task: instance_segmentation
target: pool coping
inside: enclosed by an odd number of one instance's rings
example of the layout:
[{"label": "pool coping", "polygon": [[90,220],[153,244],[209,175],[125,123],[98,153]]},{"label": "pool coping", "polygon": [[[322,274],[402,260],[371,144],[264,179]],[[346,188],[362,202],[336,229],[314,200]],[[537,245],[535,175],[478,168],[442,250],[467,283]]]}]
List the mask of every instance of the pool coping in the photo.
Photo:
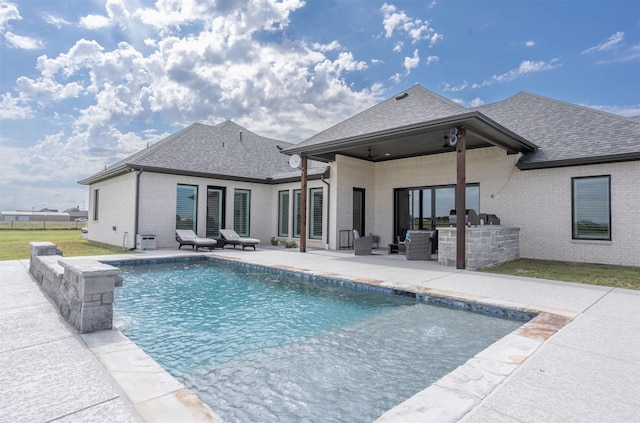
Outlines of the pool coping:
[{"label": "pool coping", "polygon": [[[456,292],[366,278],[351,278],[329,272],[319,272],[292,266],[254,264],[238,258],[207,253],[143,258],[133,256],[115,259],[101,258],[96,260],[117,267],[127,265],[204,261],[228,264],[296,277],[305,280],[399,295],[414,295],[416,300],[523,320],[524,324],[475,355],[463,364],[421,391],[381,415],[375,422],[446,421],[457,421],[469,413],[512,374],[550,338],[578,316],[578,312],[519,304]],[[117,360],[109,360],[109,354],[116,352],[109,348],[97,349],[92,341],[93,334],[81,335],[87,346],[133,403],[136,410],[146,421],[154,421],[154,409],[161,408],[165,417],[167,408],[184,407],[202,410],[197,421],[222,422],[221,418],[197,397],[171,376],[136,345],[115,329],[107,332],[117,332],[119,336],[109,335],[115,339],[114,345],[121,346],[118,354],[131,354],[137,360],[143,360],[146,368],[154,370],[143,375],[149,390],[154,391],[154,384],[160,384],[158,392],[165,392],[168,385],[171,389],[163,395],[154,397],[154,402],[141,406],[135,392],[138,385],[133,384],[134,392],[122,376],[131,371],[128,361],[123,367],[117,367]],[[151,372],[156,376],[149,378]]]}]

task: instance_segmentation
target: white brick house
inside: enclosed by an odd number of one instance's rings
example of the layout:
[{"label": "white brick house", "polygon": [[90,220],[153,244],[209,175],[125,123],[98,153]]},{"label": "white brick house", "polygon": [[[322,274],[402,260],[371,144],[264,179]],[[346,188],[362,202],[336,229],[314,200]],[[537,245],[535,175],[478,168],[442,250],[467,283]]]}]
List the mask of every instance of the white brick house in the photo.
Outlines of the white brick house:
[{"label": "white brick house", "polygon": [[[455,208],[456,150],[445,145],[451,127],[466,128],[466,208],[498,216],[502,225],[519,228],[520,257],[640,266],[640,119],[613,115],[523,92],[503,101],[468,110],[417,85],[296,145],[257,136],[229,121],[215,127],[196,124],[79,183],[90,185],[89,239],[132,248],[135,233],[156,233],[159,247],[175,247],[176,211],[180,186],[197,193],[193,226],[201,236],[212,235],[211,226],[221,226],[212,220],[211,202],[217,193],[225,196],[224,210],[213,213],[224,218],[223,226],[249,230],[245,233],[266,242],[273,236],[298,240],[300,171],[287,167],[287,155],[297,154],[310,158],[307,211],[307,246],[336,249],[347,246],[345,236],[354,228],[377,235],[381,246],[392,243],[408,229],[447,228],[449,210]],[[237,210],[249,207],[246,225],[235,221],[247,216]]]},{"label": "white brick house", "polygon": [[[300,171],[289,167],[287,157],[279,152],[292,144],[259,136],[229,121],[213,127],[199,124],[194,124],[148,148],[137,153],[80,182],[90,186],[88,239],[129,249],[135,248],[136,234],[155,234],[157,248],[177,247],[175,228],[193,229],[199,236],[217,238],[220,229],[233,228],[241,235],[260,239],[264,244],[273,236],[283,240],[295,240],[300,238],[295,232],[299,223],[294,216],[294,200],[300,189]],[[328,169],[326,164],[311,162],[309,189],[324,196],[322,178]],[[280,192],[288,193],[286,210],[279,215],[287,220],[280,224],[278,210]],[[309,247],[324,247],[325,241],[316,232],[315,237],[309,240]],[[313,198],[319,204],[321,221],[326,212],[322,199]]]}]

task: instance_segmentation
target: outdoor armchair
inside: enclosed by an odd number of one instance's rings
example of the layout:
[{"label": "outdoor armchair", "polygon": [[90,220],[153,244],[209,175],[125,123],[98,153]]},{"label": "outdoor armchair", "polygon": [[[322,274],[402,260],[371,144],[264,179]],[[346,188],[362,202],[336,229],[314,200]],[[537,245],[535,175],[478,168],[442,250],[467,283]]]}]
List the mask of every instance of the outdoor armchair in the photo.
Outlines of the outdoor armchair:
[{"label": "outdoor armchair", "polygon": [[406,260],[431,260],[431,233],[428,231],[408,231],[405,241],[406,249]]},{"label": "outdoor armchair", "polygon": [[355,255],[372,255],[373,240],[371,236],[367,236],[361,237],[357,230],[353,230],[354,250]]}]

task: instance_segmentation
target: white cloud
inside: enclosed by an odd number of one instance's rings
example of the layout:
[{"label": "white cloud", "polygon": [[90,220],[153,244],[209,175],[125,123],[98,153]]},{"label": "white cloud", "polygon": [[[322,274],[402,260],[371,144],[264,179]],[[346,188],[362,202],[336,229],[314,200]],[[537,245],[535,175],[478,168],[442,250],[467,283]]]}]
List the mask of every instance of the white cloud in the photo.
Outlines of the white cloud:
[{"label": "white cloud", "polygon": [[623,105],[619,106],[615,105],[591,105],[583,104],[583,106],[606,112],[623,116],[627,117],[631,117],[640,116],[640,104],[632,105]]},{"label": "white cloud", "polygon": [[447,83],[444,84],[443,92],[458,92],[462,91],[466,89],[468,85],[466,79],[463,83],[456,86],[451,85]]},{"label": "white cloud", "polygon": [[12,32],[5,32],[5,40],[8,46],[12,48],[22,49],[27,50],[36,50],[44,48],[44,42],[41,40],[35,38],[13,34]]},{"label": "white cloud", "polygon": [[535,44],[535,42],[530,40],[525,42],[525,46],[529,47],[533,47]]},{"label": "white cloud", "polygon": [[[389,38],[393,36],[394,32],[403,33],[409,36],[413,43],[423,40],[429,40],[431,46],[441,39],[442,35],[436,33],[434,29],[430,27],[429,21],[411,18],[404,11],[400,11],[393,5],[384,3],[380,10],[384,14],[383,25],[385,32],[385,37]],[[394,49],[396,52],[397,45]]]},{"label": "white cloud", "polygon": [[52,79],[40,78],[37,80],[33,80],[27,77],[21,76],[16,81],[17,86],[23,96],[28,97],[33,101],[37,102],[39,106],[46,106],[53,102],[64,100],[64,99],[77,97],[83,92],[83,87],[77,82],[71,82],[67,84],[61,84]]},{"label": "white cloud", "polygon": [[61,53],[58,57],[51,59],[46,56],[40,56],[37,61],[37,67],[44,78],[54,78],[57,72],[61,72],[64,76],[69,77],[81,68],[89,66],[90,64],[99,60],[99,56],[104,49],[99,43],[93,40],[89,41],[81,38],[67,53]]},{"label": "white cloud", "polygon": [[14,97],[9,93],[5,93],[0,99],[0,120],[16,120],[29,118],[32,114],[32,110],[24,99]]},{"label": "white cloud", "polygon": [[[0,178],[20,186],[37,186],[47,180],[70,184],[104,168],[167,134],[125,131],[120,128],[144,126],[156,121],[165,125],[159,132],[197,122],[216,124],[225,119],[231,119],[264,136],[297,142],[373,104],[383,96],[381,84],[354,91],[348,80],[349,74],[366,70],[369,65],[334,41],[328,44],[312,44],[290,41],[284,45],[260,42],[252,36],[257,31],[287,25],[289,12],[299,6],[299,2],[290,1],[274,4],[268,1],[252,0],[242,7],[228,11],[230,15],[213,18],[183,9],[184,18],[206,24],[195,32],[182,35],[165,36],[161,27],[154,38],[141,39],[142,51],[123,41],[115,48],[107,49],[97,41],[82,39],[56,56],[40,56],[37,61],[38,74],[19,77],[16,86],[19,98],[5,94],[1,99],[3,119],[25,118],[41,111],[54,115],[58,103],[73,98],[82,100],[73,103],[77,109],[63,118],[73,120],[58,132],[44,136],[33,147],[21,149],[19,154],[0,170]],[[264,19],[260,19],[259,9],[246,10],[252,5],[263,8]],[[171,3],[158,1],[157,8],[169,7]],[[139,13],[133,10],[128,19],[138,19]],[[119,21],[109,18],[110,25]]]},{"label": "white cloud", "polygon": [[410,74],[410,70],[417,67],[419,63],[419,58],[418,49],[415,49],[412,57],[405,57],[404,62],[404,66],[406,71],[406,75]]},{"label": "white cloud", "polygon": [[360,71],[368,69],[365,61],[356,61],[353,56],[352,52],[340,52],[338,59],[333,62],[335,69],[335,74],[339,76],[345,71]]},{"label": "white cloud", "polygon": [[399,42],[396,42],[393,48],[394,53],[395,52],[401,52],[404,45],[405,44],[401,41],[397,41]]},{"label": "white cloud", "polygon": [[550,62],[538,61],[532,61],[526,60],[521,63],[517,71],[518,74],[525,74],[535,72],[550,70],[555,68],[559,65],[556,63],[560,60],[554,57]]},{"label": "white cloud", "polygon": [[112,24],[108,17],[100,15],[88,15],[81,18],[79,23],[81,27],[92,30],[109,27]]},{"label": "white cloud", "polygon": [[7,27],[7,23],[12,20],[21,20],[22,18],[17,7],[14,3],[9,2],[5,0],[0,0],[0,31],[4,31]]},{"label": "white cloud", "polygon": [[318,51],[325,52],[337,50],[341,47],[340,43],[336,40],[335,40],[328,44],[314,43],[313,45],[313,49]]},{"label": "white cloud", "polygon": [[483,100],[478,97],[477,97],[468,102],[464,100],[459,98],[454,98],[450,100],[460,105],[467,107],[476,107],[484,105],[485,103]]},{"label": "white cloud", "polygon": [[122,0],[107,0],[105,7],[107,14],[107,16],[92,14],[82,17],[79,23],[81,27],[91,30],[95,30],[112,26],[118,25],[122,28],[126,28],[130,15]]},{"label": "white cloud", "polygon": [[43,17],[46,23],[56,27],[56,28],[60,29],[65,26],[69,26],[72,25],[72,24],[62,17],[53,15],[51,14],[45,14]]},{"label": "white cloud", "polygon": [[132,14],[143,23],[154,27],[163,33],[170,33],[176,28],[198,22],[204,22],[206,30],[222,30],[235,38],[240,38],[259,29],[269,30],[278,30],[288,25],[290,13],[304,6],[304,0],[285,0],[277,2],[270,0],[252,0],[212,2],[206,1],[189,1],[179,2],[172,0],[157,0],[152,8],[143,8],[136,11]]},{"label": "white cloud", "polygon": [[429,64],[439,62],[440,58],[437,56],[436,56],[430,55],[432,56],[428,56],[426,60],[426,65],[428,66]]},{"label": "white cloud", "polygon": [[561,66],[559,58],[554,58],[547,62],[543,61],[534,61],[526,60],[522,62],[517,69],[514,69],[499,75],[495,75],[489,80],[483,82],[482,86],[490,85],[496,82],[507,82],[523,76],[533,73],[551,70]]},{"label": "white cloud", "polygon": [[625,52],[620,54],[616,59],[616,61],[623,61],[640,60],[640,44],[633,46],[630,48]]},{"label": "white cloud", "polygon": [[457,85],[453,85],[446,83],[444,85],[443,91],[448,92],[457,92],[462,91],[468,88],[475,89],[492,85],[496,83],[503,83],[512,81],[518,78],[528,76],[529,74],[551,70],[561,66],[560,59],[558,58],[554,58],[549,61],[536,61],[526,60],[521,62],[518,68],[510,70],[500,75],[493,75],[491,79],[485,80],[480,83],[472,83],[470,86],[466,80],[461,84]]},{"label": "white cloud", "polygon": [[581,54],[591,54],[589,53],[608,51],[613,49],[617,47],[623,42],[624,36],[624,32],[619,31],[613,34],[605,41],[595,46],[585,49]]},{"label": "white cloud", "polygon": [[429,39],[430,41],[429,45],[430,47],[432,46],[438,41],[442,40],[444,37],[443,35],[435,32],[433,32]]},{"label": "white cloud", "polygon": [[[120,154],[128,155],[143,148],[147,143],[157,140],[161,135],[143,138],[131,133],[122,133],[112,127],[99,133],[73,130],[71,134],[61,131],[46,135],[33,146],[26,148],[12,147],[0,144],[0,156],[13,158],[4,162],[0,170],[0,190],[2,197],[2,208],[18,208],[69,207],[82,204],[86,199],[86,188],[76,184],[77,180],[86,177],[90,173],[100,170],[120,159]],[[101,140],[96,142],[92,138]]]},{"label": "white cloud", "polygon": [[8,23],[13,20],[22,20],[22,18],[17,7],[14,3],[4,0],[0,0],[0,36],[3,36],[6,43],[9,48],[13,48],[27,50],[33,50],[42,49],[44,46],[44,42],[36,38],[26,36],[18,35],[8,30],[9,26]]},{"label": "white cloud", "polygon": [[470,106],[472,107],[476,107],[484,105],[485,103],[481,98],[477,97],[472,100],[471,99]]},{"label": "white cloud", "polygon": [[[405,56],[403,63],[403,66],[405,70],[404,74],[396,73],[388,79],[392,81],[397,84],[402,80],[403,76],[409,75],[412,69],[416,68],[419,64],[420,61],[418,49],[415,49],[412,56]],[[434,55],[429,57],[435,57]]]},{"label": "white cloud", "polygon": [[595,63],[600,64],[604,64],[615,63],[640,60],[640,44],[638,45],[632,46],[624,51],[619,51],[611,58],[607,60],[599,60]]}]

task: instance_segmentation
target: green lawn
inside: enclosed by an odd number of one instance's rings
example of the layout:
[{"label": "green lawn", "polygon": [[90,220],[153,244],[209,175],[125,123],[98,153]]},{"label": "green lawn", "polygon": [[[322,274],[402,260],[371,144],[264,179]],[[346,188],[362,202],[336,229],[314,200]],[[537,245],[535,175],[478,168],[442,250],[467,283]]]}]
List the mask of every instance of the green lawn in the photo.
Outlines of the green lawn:
[{"label": "green lawn", "polygon": [[66,230],[0,230],[0,260],[7,260],[28,259],[30,254],[29,246],[29,242],[49,241],[55,243],[59,249],[63,251],[63,255],[68,257],[77,256],[85,256],[129,253],[121,248],[120,248],[92,242],[81,238],[81,230],[68,229]]},{"label": "green lawn", "polygon": [[488,273],[523,276],[589,284],[640,290],[640,267],[629,267],[580,263],[574,263],[527,259],[518,259],[493,268],[482,270]]}]

